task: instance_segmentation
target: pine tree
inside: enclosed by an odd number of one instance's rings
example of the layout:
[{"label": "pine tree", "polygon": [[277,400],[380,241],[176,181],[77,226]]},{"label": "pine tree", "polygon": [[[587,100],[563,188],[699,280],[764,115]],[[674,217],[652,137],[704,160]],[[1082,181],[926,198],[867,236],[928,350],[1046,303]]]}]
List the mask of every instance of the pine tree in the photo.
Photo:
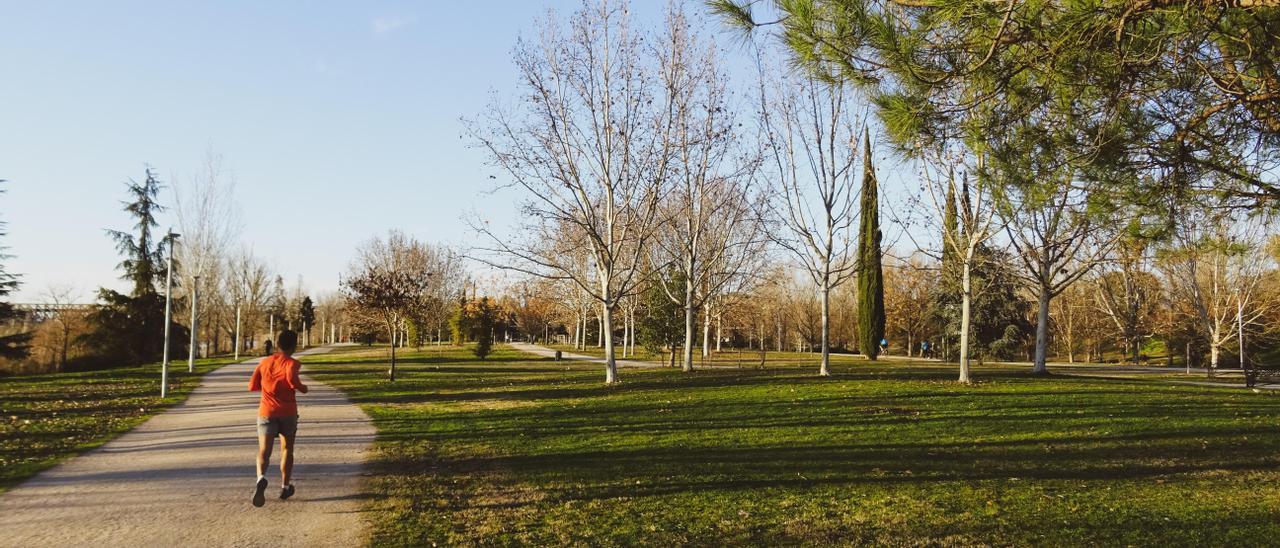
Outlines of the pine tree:
[{"label": "pine tree", "polygon": [[303,298],[299,306],[298,317],[301,323],[299,328],[304,329],[309,329],[314,327],[315,319],[315,311],[313,302],[309,296]]},{"label": "pine tree", "polygon": [[669,273],[666,290],[662,286],[662,277],[654,275],[651,283],[642,294],[642,298],[637,325],[637,340],[648,350],[656,354],[666,348],[670,350],[671,366],[675,367],[676,353],[685,339],[685,331],[684,310],[682,306],[673,302],[668,296],[668,290],[677,294],[685,285],[685,275],[676,269]]},{"label": "pine tree", "polygon": [[[20,313],[4,298],[19,287],[20,283],[17,276],[4,269],[3,260],[12,257],[5,253],[6,247],[0,247],[0,323],[9,323],[18,317]],[[28,356],[31,333],[16,333],[0,337],[0,357],[13,360],[22,359]],[[7,235],[4,229],[7,223],[0,221],[0,237]]]},{"label": "pine tree", "polygon": [[885,322],[881,242],[882,234],[879,224],[878,203],[878,185],[872,163],[869,130],[864,132],[864,171],[861,204],[861,220],[859,248],[858,297],[858,339],[861,352],[871,360],[877,358],[885,331]]},{"label": "pine tree", "polygon": [[[93,330],[84,338],[101,358],[113,365],[127,365],[159,360],[163,353],[163,339],[165,296],[158,287],[167,274],[166,255],[171,250],[172,242],[166,237],[157,239],[153,231],[160,226],[155,217],[165,209],[157,200],[162,185],[148,166],[144,182],[140,183],[131,180],[126,186],[131,199],[123,209],[135,219],[134,232],[111,230],[106,231],[123,257],[119,265],[122,279],[132,282],[133,290],[128,296],[107,288],[99,288],[99,304],[88,318]],[[186,353],[187,328],[175,322],[170,323],[171,355],[180,356]],[[181,304],[175,301],[173,307],[181,310]],[[174,275],[175,284],[179,277]]]},{"label": "pine tree", "polygon": [[473,334],[477,343],[473,350],[474,354],[479,358],[483,360],[491,353],[494,340],[494,333],[496,318],[496,311],[488,297],[482,297],[479,302],[474,315]]}]

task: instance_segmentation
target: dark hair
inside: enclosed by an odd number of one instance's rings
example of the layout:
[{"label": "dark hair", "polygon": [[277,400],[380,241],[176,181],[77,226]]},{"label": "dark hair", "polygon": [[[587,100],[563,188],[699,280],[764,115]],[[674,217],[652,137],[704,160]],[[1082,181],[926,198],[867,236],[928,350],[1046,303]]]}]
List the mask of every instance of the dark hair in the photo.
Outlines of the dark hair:
[{"label": "dark hair", "polygon": [[296,332],[292,330],[282,330],[277,337],[277,347],[282,351],[289,352],[293,352],[297,346],[298,336]]}]

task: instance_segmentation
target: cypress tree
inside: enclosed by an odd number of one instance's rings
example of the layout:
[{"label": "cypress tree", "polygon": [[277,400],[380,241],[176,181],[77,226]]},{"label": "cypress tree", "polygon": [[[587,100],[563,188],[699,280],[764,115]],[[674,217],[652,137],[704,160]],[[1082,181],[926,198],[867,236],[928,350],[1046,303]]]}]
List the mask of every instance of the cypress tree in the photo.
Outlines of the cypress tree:
[{"label": "cypress tree", "polygon": [[[949,184],[944,206],[943,229],[942,269],[945,275],[949,272],[955,270],[956,252],[953,248],[952,241],[958,242],[960,236],[954,184]],[[948,237],[955,239],[949,241]]]},{"label": "cypress tree", "polygon": [[879,224],[877,182],[871,159],[869,130],[864,132],[864,171],[861,204],[861,220],[859,246],[858,301],[858,320],[859,341],[862,353],[872,360],[876,360],[880,348],[879,344],[885,333],[885,321],[881,245],[882,235]]},{"label": "cypress tree", "polygon": [[931,303],[928,313],[938,332],[938,340],[933,341],[935,353],[945,361],[949,361],[956,342],[959,328],[960,290],[960,271],[962,267],[957,252],[953,247],[953,242],[958,243],[962,235],[959,225],[956,190],[953,177],[949,175],[945,201],[943,205],[941,265],[939,283],[932,289]]}]

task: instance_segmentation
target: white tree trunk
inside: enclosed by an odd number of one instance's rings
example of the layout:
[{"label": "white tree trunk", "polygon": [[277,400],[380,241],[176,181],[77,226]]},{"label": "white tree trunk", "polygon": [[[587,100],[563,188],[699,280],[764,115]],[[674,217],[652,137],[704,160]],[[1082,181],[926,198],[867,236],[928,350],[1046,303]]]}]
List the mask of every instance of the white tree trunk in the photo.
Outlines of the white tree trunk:
[{"label": "white tree trunk", "polygon": [[1049,310],[1051,295],[1049,287],[1042,282],[1038,296],[1038,307],[1033,374],[1047,374],[1047,350],[1048,344]]},{"label": "white tree trunk", "polygon": [[971,262],[967,258],[963,265],[962,278],[962,301],[959,363],[960,367],[959,382],[970,383],[969,364],[969,339],[971,316],[971,301],[972,297],[971,274]]},{"label": "white tree trunk", "polygon": [[830,328],[829,297],[830,289],[828,281],[824,280],[821,298],[821,353],[820,376],[830,376],[829,357],[829,336]]},{"label": "white tree trunk", "polygon": [[388,322],[389,334],[391,338],[390,352],[391,358],[388,372],[389,380],[394,382],[396,379],[396,350],[395,339],[397,329],[395,325],[398,319],[393,318],[392,322]]},{"label": "white tree trunk", "polygon": [[721,352],[722,348],[722,342],[723,338],[722,333],[722,314],[718,312],[716,316],[716,353]]},{"label": "white tree trunk", "polygon": [[575,336],[574,347],[576,351],[585,348],[585,315],[581,314],[576,315],[575,332]]},{"label": "white tree trunk", "polygon": [[617,369],[612,330],[612,313],[607,304],[602,304],[601,322],[606,365],[606,384],[612,384],[617,382]]},{"label": "white tree trunk", "polygon": [[626,358],[627,356],[628,341],[629,335],[629,317],[624,310],[623,319],[622,350],[621,357]]},{"label": "white tree trunk", "polygon": [[691,371],[693,367],[692,354],[696,316],[693,304],[694,294],[694,288],[692,280],[686,277],[686,283],[684,295],[684,315],[685,329],[684,346],[682,350],[682,370],[686,372]]},{"label": "white tree trunk", "polygon": [[627,324],[627,336],[624,342],[624,354],[628,357],[634,357],[631,348],[634,342],[635,334],[635,326],[633,314],[631,312],[629,308],[625,313]]}]

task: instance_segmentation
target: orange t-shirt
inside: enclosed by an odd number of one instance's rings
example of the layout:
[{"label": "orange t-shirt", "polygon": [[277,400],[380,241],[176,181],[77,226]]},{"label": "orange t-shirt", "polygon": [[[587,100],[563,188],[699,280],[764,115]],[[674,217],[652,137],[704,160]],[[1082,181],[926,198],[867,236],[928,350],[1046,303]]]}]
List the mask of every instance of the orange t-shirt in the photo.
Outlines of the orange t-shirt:
[{"label": "orange t-shirt", "polygon": [[251,376],[249,390],[262,392],[258,416],[268,418],[291,417],[298,415],[295,391],[307,392],[309,388],[300,381],[299,374],[301,363],[297,360],[280,353],[276,353],[261,360]]}]

